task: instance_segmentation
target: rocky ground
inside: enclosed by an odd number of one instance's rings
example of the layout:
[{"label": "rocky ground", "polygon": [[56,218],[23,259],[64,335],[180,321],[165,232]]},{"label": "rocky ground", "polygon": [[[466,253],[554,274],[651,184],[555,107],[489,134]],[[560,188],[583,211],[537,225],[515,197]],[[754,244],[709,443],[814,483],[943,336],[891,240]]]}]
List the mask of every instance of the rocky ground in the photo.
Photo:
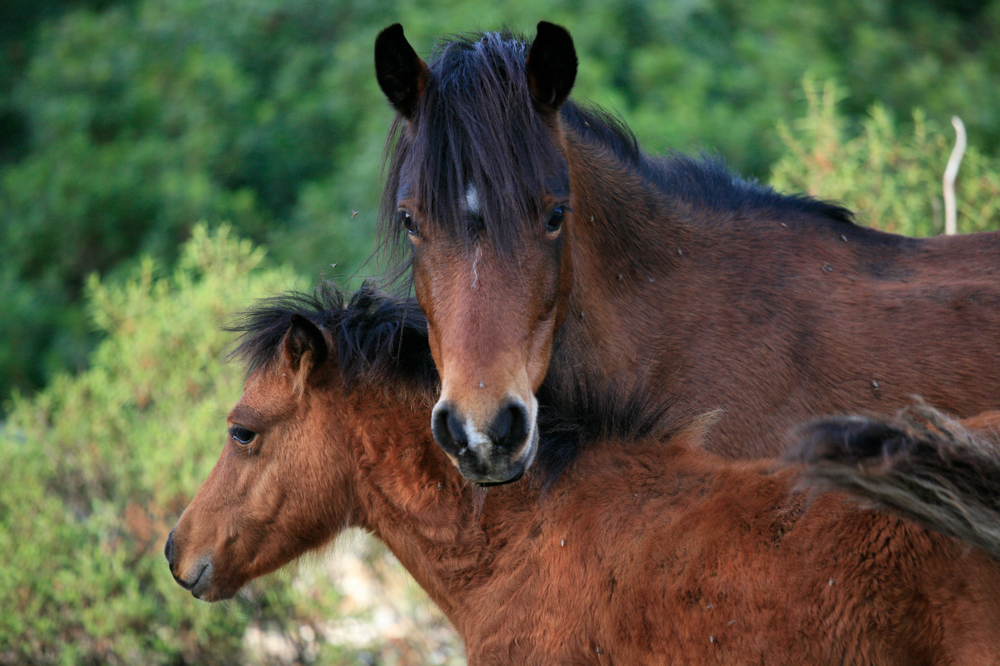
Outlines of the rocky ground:
[{"label": "rocky ground", "polygon": [[297,631],[279,631],[252,623],[244,636],[244,648],[258,665],[323,664],[355,664],[367,666],[413,666],[427,664],[457,666],[465,664],[461,643],[445,617],[392,555],[380,542],[358,531],[348,531],[327,553],[301,566],[295,575],[294,587],[331,601],[335,611],[328,617],[317,617],[312,624],[302,624]]}]

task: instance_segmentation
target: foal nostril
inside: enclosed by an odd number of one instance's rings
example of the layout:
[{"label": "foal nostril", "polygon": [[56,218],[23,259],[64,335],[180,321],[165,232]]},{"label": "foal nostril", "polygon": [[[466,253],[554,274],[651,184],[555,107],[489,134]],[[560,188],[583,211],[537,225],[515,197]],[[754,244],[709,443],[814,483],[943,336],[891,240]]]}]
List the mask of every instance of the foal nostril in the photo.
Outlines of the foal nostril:
[{"label": "foal nostril", "polygon": [[528,411],[521,402],[510,402],[500,410],[490,426],[488,434],[495,446],[509,451],[520,446],[528,436]]},{"label": "foal nostril", "polygon": [[171,530],[164,548],[164,554],[168,562],[169,568],[173,571],[174,559],[174,551],[173,538],[174,530]]}]

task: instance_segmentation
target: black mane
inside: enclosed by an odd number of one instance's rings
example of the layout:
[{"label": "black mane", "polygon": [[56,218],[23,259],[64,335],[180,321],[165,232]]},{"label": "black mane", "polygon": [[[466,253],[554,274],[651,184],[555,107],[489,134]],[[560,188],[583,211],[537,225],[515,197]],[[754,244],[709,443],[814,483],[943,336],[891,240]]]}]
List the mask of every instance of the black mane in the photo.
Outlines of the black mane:
[{"label": "black mane", "polygon": [[370,283],[366,283],[348,299],[333,283],[323,282],[310,294],[293,292],[259,301],[253,308],[241,314],[226,330],[241,333],[238,345],[229,356],[243,360],[249,374],[272,362],[280,353],[282,340],[289,329],[294,315],[305,317],[327,333],[335,352],[340,373],[348,389],[358,383],[415,382],[420,388],[432,391],[438,388],[438,376],[429,351],[426,319],[413,299],[397,298],[381,291]]},{"label": "black mane", "polygon": [[598,108],[581,106],[569,101],[560,109],[563,122],[588,141],[608,149],[624,164],[629,166],[670,198],[683,201],[715,211],[747,214],[755,210],[780,215],[784,213],[806,215],[842,223],[853,224],[853,213],[840,205],[801,194],[783,194],[753,179],[746,179],[733,172],[721,157],[710,155],[692,156],[680,153],[671,153],[658,157],[651,157],[643,153],[634,134],[621,118]]},{"label": "black mane", "polygon": [[590,443],[607,439],[626,441],[657,439],[666,440],[695,418],[697,414],[680,414],[672,410],[669,402],[656,397],[644,382],[632,388],[609,385],[589,385],[578,379],[571,389],[554,390],[544,382],[537,394],[539,404],[537,421],[539,430],[540,442],[536,463],[542,471],[546,487],[553,485],[562,473]]},{"label": "black mane", "polygon": [[[485,233],[501,252],[510,252],[520,237],[521,225],[540,216],[539,194],[550,184],[545,178],[566,168],[532,100],[527,81],[525,61],[528,45],[523,38],[506,30],[454,37],[436,47],[426,88],[416,109],[412,128],[398,115],[389,133],[383,167],[385,184],[378,218],[382,247],[394,255],[401,249],[402,228],[395,220],[397,198],[406,165],[417,164],[416,193],[430,216],[460,238]],[[800,194],[785,195],[764,184],[737,176],[719,157],[694,157],[678,154],[650,158],[642,152],[634,135],[621,119],[604,111],[567,101],[560,110],[563,122],[586,140],[605,148],[668,198],[721,212],[804,215],[829,222],[853,224],[852,212],[838,205]],[[482,214],[478,227],[468,221],[460,205],[470,184],[479,192]]]}]

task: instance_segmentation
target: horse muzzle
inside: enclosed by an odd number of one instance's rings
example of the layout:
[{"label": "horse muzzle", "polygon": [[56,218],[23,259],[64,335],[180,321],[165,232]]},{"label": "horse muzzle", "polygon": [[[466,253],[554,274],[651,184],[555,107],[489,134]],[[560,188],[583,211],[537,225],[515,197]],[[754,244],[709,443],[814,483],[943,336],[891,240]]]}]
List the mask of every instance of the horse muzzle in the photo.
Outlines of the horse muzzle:
[{"label": "horse muzzle", "polygon": [[537,448],[537,429],[528,409],[519,400],[509,399],[496,412],[485,427],[480,427],[471,419],[462,417],[460,410],[448,400],[442,400],[436,405],[432,414],[432,429],[435,439],[466,479],[480,485],[487,486],[509,483],[520,479],[534,459]]}]

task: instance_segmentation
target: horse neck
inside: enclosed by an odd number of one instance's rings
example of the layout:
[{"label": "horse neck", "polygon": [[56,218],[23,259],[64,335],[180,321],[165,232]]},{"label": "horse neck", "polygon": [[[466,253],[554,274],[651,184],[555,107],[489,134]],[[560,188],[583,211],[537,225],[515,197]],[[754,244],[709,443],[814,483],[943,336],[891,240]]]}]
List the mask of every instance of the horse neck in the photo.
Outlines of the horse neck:
[{"label": "horse neck", "polygon": [[364,417],[359,424],[355,438],[359,445],[356,485],[360,510],[355,522],[381,539],[461,633],[474,590],[490,581],[488,570],[496,551],[487,526],[503,520],[497,517],[506,510],[488,501],[486,490],[473,486],[460,475],[433,439],[428,418],[429,406],[423,404],[411,407],[380,391],[354,396],[354,406]]},{"label": "horse neck", "polygon": [[570,175],[574,218],[568,245],[571,256],[573,280],[568,312],[560,334],[565,349],[582,348],[587,352],[580,358],[565,358],[564,368],[578,368],[581,363],[592,363],[591,370],[602,375],[619,376],[633,372],[642,366],[642,351],[648,342],[643,336],[657,333],[650,327],[635,322],[662,320],[662,313],[673,296],[667,287],[668,277],[688,268],[683,261],[684,248],[694,249],[694,243],[711,242],[703,232],[692,233],[684,204],[669,200],[662,191],[643,177],[634,166],[626,164],[608,148],[590,142],[567,128],[565,132]]}]

